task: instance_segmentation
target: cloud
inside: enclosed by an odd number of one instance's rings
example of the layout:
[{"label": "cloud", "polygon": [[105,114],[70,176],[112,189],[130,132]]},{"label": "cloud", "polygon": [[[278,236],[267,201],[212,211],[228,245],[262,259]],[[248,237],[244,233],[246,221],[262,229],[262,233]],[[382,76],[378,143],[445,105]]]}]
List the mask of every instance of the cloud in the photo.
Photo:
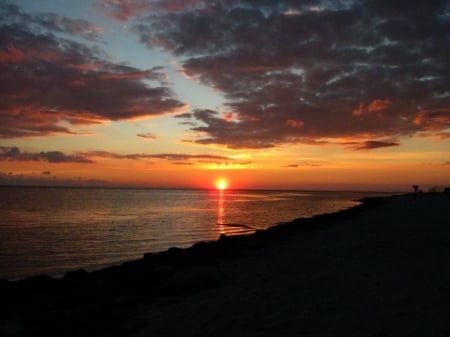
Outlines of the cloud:
[{"label": "cloud", "polygon": [[0,161],[43,161],[51,163],[93,163],[93,161],[83,156],[77,155],[68,155],[60,151],[38,152],[33,153],[29,152],[23,152],[17,147],[0,147]]},{"label": "cloud", "polygon": [[114,18],[121,21],[127,21],[129,18],[137,15],[143,11],[150,9],[150,0],[102,0],[98,2],[100,6],[107,10],[108,13]]},{"label": "cloud", "polygon": [[79,155],[88,158],[104,158],[124,160],[145,160],[152,159],[165,160],[177,165],[214,164],[220,166],[239,165],[243,167],[252,163],[248,161],[240,161],[229,157],[216,155],[202,154],[179,154],[167,153],[151,154],[143,153],[121,154],[105,151],[90,151],[79,153]]},{"label": "cloud", "polygon": [[322,166],[323,163],[321,163],[313,161],[301,161],[301,162],[294,164],[290,164],[282,166],[284,168],[291,168],[308,167],[318,167]]},{"label": "cloud", "polygon": [[141,159],[162,159],[172,161],[184,161],[192,159],[211,160],[231,160],[228,158],[223,156],[209,155],[202,155],[180,154],[163,153],[161,154],[147,154],[143,153],[133,154],[119,154],[111,152],[105,151],[91,151],[83,153],[83,154],[89,157],[93,156],[98,157],[120,159],[132,159],[136,160]]},{"label": "cloud", "polygon": [[[206,124],[204,125],[191,128],[191,130],[203,134],[209,135],[214,134],[218,138],[226,138],[233,139],[233,148],[265,148],[275,146],[276,142],[276,135],[273,135],[273,126],[254,128],[245,132],[242,128],[242,123],[247,122],[240,120],[229,120],[225,119],[217,112],[209,109],[203,110],[198,109],[194,111],[193,115],[196,120]],[[202,137],[195,140],[196,143],[208,145],[211,144],[217,144],[217,140],[207,136],[208,137]],[[258,123],[256,122],[250,121],[249,123]],[[282,124],[280,128],[285,127]]]},{"label": "cloud", "polygon": [[7,0],[4,0],[0,6],[0,22],[5,25],[17,25],[21,26],[25,25],[36,33],[40,33],[44,34],[51,33],[64,33],[71,37],[75,36],[91,40],[97,40],[103,35],[103,29],[99,26],[91,22],[81,19],[75,19],[52,13],[43,13],[29,14],[22,11],[20,7]]},{"label": "cloud", "polygon": [[202,2],[201,0],[99,0],[98,3],[112,17],[120,21],[126,21],[133,17],[142,15],[147,12],[158,13],[166,13],[183,11],[194,8],[201,8]]},{"label": "cloud", "polygon": [[436,135],[439,139],[443,140],[448,139],[450,139],[450,132],[440,132],[442,133],[437,133]]},{"label": "cloud", "polygon": [[344,144],[356,150],[369,150],[387,147],[399,146],[400,145],[398,142],[390,141],[385,141],[369,140],[371,141],[357,142],[351,142]]},{"label": "cloud", "polygon": [[[375,99],[367,105],[367,106],[363,103],[360,104],[357,109],[353,110],[353,115],[356,116],[360,116],[376,112],[380,113],[380,112],[388,108],[392,103],[389,99]],[[378,116],[382,116],[383,115],[379,114]]]},{"label": "cloud", "polygon": [[138,136],[138,137],[150,140],[154,140],[158,139],[158,136],[155,135],[151,133],[141,133],[136,135]]},{"label": "cloud", "polygon": [[130,80],[151,79],[155,80],[164,81],[166,77],[162,73],[158,72],[161,70],[160,66],[152,69],[143,71],[127,71],[123,72],[117,73],[111,73],[103,74],[100,78],[107,80],[121,80],[126,79]]},{"label": "cloud", "polygon": [[173,117],[175,118],[191,118],[192,116],[192,114],[190,113],[181,113],[183,114],[178,114]]},{"label": "cloud", "polygon": [[291,127],[296,128],[304,126],[304,122],[291,119],[290,119],[286,121],[286,124]]},{"label": "cloud", "polygon": [[[376,138],[409,136],[427,130],[442,132],[448,125],[446,119],[450,114],[450,105],[448,47],[450,26],[448,2],[439,0],[419,0],[412,7],[402,0],[385,2],[374,0],[355,0],[334,2],[314,0],[304,1],[276,0],[270,1],[233,0],[225,1],[213,0],[199,2],[192,9],[186,8],[182,11],[153,13],[149,10],[146,18],[141,17],[134,29],[144,44],[164,49],[182,60],[182,70],[186,75],[222,92],[226,100],[226,110],[233,113],[233,120],[225,120],[218,111],[197,110],[189,120],[196,123],[191,132],[205,134],[194,141],[200,144],[217,144],[233,148],[265,148],[285,143],[306,142],[324,139],[354,138],[370,140]],[[439,119],[427,111],[439,111]]]},{"label": "cloud", "polygon": [[92,23],[85,20],[79,19],[73,19],[52,13],[46,13],[44,14],[40,14],[35,17],[35,22],[41,26],[49,30],[62,33],[66,33],[79,36],[91,40],[98,40],[102,36],[103,32],[102,28]]},{"label": "cloud", "polygon": [[[157,154],[139,153],[122,154],[106,151],[93,151],[79,152],[72,154],[66,154],[60,151],[34,152],[23,152],[17,146],[9,147],[0,146],[0,161],[42,161],[50,163],[81,163],[86,164],[95,163],[95,159],[139,160],[145,160],[152,159],[165,160],[177,165],[181,165],[210,164],[214,164],[222,166],[235,165],[245,166],[252,163],[248,161],[241,161],[224,156],[205,154],[184,154],[162,153]],[[51,174],[48,170],[41,173],[44,174]]]},{"label": "cloud", "polygon": [[[2,75],[0,86],[0,138],[43,136],[60,133],[69,134],[76,134],[74,127],[82,125],[93,125],[109,121],[124,120],[175,113],[186,105],[175,98],[171,89],[166,86],[165,76],[160,67],[144,70],[111,62],[98,50],[68,39],[62,38],[48,32],[36,30],[34,26],[25,21],[26,16],[15,6],[0,6],[0,17],[4,16],[13,23],[0,24],[0,71]],[[67,33],[70,29],[77,30],[65,22]],[[34,18],[33,25],[38,21]]]},{"label": "cloud", "polygon": [[[437,131],[444,130],[450,127],[450,108],[444,109],[426,110],[420,111],[416,116],[413,122],[423,130],[430,131]],[[446,134],[444,133],[437,133],[440,134]]]},{"label": "cloud", "polygon": [[11,172],[7,173],[0,172],[0,185],[25,186],[83,186],[90,187],[95,186],[104,187],[109,186],[113,186],[110,182],[94,179],[86,179],[79,177],[76,179],[64,179],[58,178],[54,176],[49,176],[45,173],[38,175],[37,173],[27,174],[20,174]]}]

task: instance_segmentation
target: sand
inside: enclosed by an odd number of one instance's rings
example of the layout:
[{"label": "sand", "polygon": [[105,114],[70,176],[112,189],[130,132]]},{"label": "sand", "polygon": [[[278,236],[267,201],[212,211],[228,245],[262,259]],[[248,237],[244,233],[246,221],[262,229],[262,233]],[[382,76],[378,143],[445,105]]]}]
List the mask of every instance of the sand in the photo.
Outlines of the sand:
[{"label": "sand", "polygon": [[0,295],[4,298],[0,321],[0,335],[13,336],[314,336],[450,336],[450,196],[442,194],[412,194],[365,200],[364,204],[347,211],[297,221],[246,237],[221,238],[218,242],[199,244],[188,250],[173,249],[161,254],[148,254],[141,260],[94,273],[79,272],[67,274],[63,281],[40,277],[19,282],[4,282],[0,284]]}]

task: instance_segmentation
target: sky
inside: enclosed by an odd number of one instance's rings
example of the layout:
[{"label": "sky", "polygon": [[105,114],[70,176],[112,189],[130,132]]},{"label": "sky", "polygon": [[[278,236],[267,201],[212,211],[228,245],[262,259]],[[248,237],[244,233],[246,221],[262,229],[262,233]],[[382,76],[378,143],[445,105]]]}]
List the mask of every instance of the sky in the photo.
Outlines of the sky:
[{"label": "sky", "polygon": [[226,179],[231,189],[284,189],[412,191],[412,184],[430,188],[450,186],[450,0],[391,0],[76,0],[2,0],[0,6],[0,184],[153,187],[212,188],[218,179]]}]

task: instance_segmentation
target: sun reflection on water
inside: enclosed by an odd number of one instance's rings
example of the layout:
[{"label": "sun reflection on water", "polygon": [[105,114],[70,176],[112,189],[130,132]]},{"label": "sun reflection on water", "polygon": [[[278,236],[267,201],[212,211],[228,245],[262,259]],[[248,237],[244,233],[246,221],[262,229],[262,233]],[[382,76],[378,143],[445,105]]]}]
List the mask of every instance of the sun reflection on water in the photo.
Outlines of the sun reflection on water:
[{"label": "sun reflection on water", "polygon": [[226,231],[224,226],[226,213],[225,212],[225,194],[224,190],[220,190],[219,193],[217,211],[217,223],[219,226],[220,234],[225,234]]}]

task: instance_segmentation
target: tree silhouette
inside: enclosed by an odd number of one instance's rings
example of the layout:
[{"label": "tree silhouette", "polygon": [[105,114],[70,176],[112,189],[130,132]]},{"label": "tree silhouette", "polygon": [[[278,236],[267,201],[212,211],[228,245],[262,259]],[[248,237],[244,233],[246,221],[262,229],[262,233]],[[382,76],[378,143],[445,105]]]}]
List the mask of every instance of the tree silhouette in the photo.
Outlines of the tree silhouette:
[{"label": "tree silhouette", "polygon": [[414,185],[412,186],[414,190],[414,193],[418,193],[418,190],[419,186],[418,185]]}]

